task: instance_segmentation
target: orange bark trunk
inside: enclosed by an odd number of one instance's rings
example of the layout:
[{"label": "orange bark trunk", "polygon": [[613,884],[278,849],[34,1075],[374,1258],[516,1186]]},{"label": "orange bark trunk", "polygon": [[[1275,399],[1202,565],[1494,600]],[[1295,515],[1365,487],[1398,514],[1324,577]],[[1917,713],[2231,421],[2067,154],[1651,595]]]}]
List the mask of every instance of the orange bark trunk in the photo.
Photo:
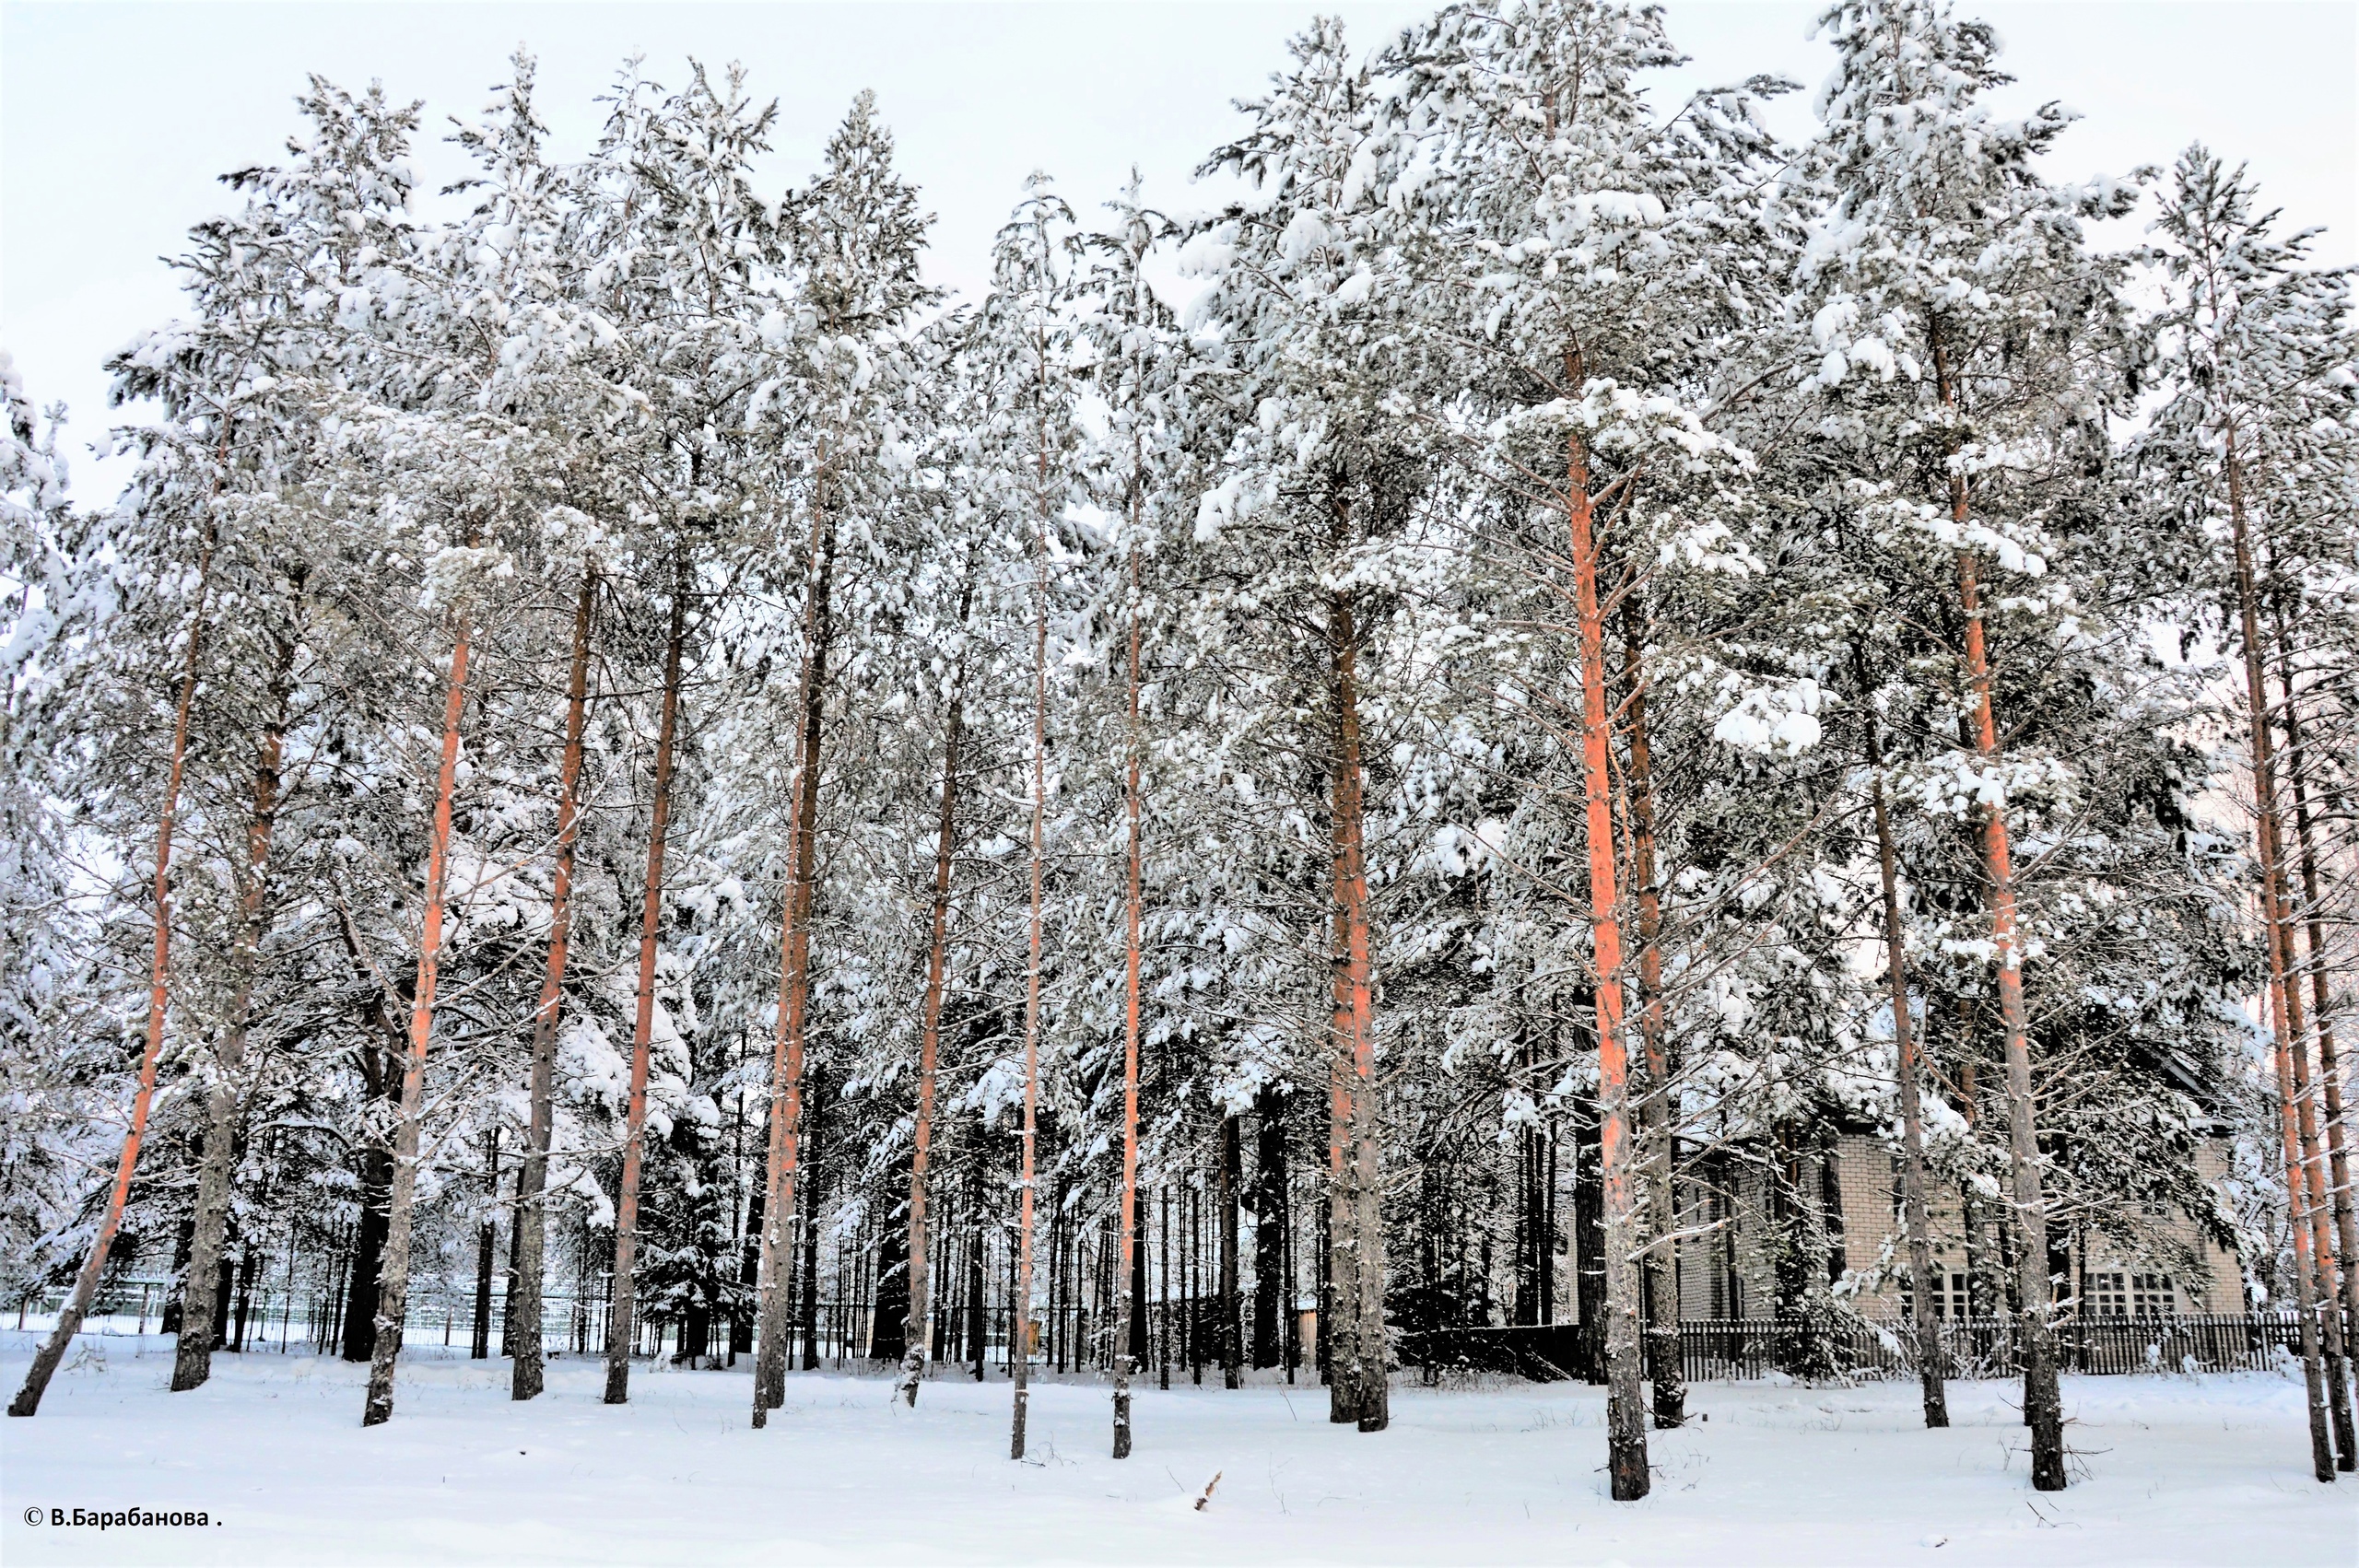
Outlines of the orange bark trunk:
[{"label": "orange bark trunk", "polygon": [[[1637,1226],[1633,1183],[1628,1068],[1625,1040],[1624,969],[1612,810],[1611,736],[1597,553],[1586,451],[1577,433],[1567,438],[1566,501],[1576,600],[1582,706],[1582,756],[1600,1078],[1600,1162],[1602,1190],[1610,1492],[1615,1501],[1639,1500],[1650,1490],[1644,1410],[1640,1400],[1639,1305],[1633,1265]],[[1577,391],[1581,380],[1577,357],[1567,355],[1567,384]]]},{"label": "orange bark trunk", "polygon": [[1125,938],[1123,1158],[1120,1207],[1120,1259],[1117,1276],[1118,1305],[1114,1342],[1114,1423],[1112,1457],[1126,1458],[1133,1449],[1131,1380],[1137,1203],[1143,901],[1141,720],[1140,712],[1142,638],[1140,621],[1141,567],[1136,537],[1139,521],[1139,486],[1135,474],[1132,495],[1131,603],[1128,630],[1128,752],[1125,780],[1127,829]]},{"label": "orange bark trunk", "polygon": [[2316,1480],[2330,1484],[2335,1477],[2313,1286],[2313,1265],[2299,1123],[2300,1093],[2293,1059],[2296,1048],[2289,1016],[2290,954],[2282,895],[2271,741],[2268,722],[2252,556],[2244,509],[2240,465],[2233,427],[2226,435],[2225,461],[2241,636],[2244,649],[2264,924],[2269,966],[2269,998],[2275,1063],[2281,1099],[2281,1120],[2306,1398]]},{"label": "orange bark trunk", "polygon": [[798,1171],[809,973],[809,929],[816,881],[816,834],[827,656],[831,630],[830,594],[834,536],[824,494],[814,512],[804,618],[804,653],[798,691],[799,755],[792,785],[793,823],[789,881],[781,928],[781,977],[774,1035],[770,1129],[763,1231],[757,1271],[757,1337],[752,1425],[765,1427],[768,1411],[782,1405],[790,1327],[784,1277]]},{"label": "orange bark trunk", "polygon": [[164,799],[158,818],[153,882],[154,928],[149,1004],[140,1068],[130,1120],[106,1209],[94,1242],[53,1331],[36,1354],[26,1379],[7,1409],[11,1416],[29,1417],[36,1413],[47,1386],[90,1307],[123,1218],[153,1099],[168,1011],[170,933],[170,897],[172,837],[184,767],[193,700],[196,686],[210,581],[210,544],[200,556],[196,605],[188,634],[188,646],[178,696]]},{"label": "orange bark trunk", "polygon": [[[2279,670],[2289,752],[2289,774],[2306,916],[2304,922],[2313,1000],[2312,1022],[2318,1046],[2318,1080],[2323,1091],[2324,1116],[2332,1196],[2332,1214],[2340,1245],[2341,1340],[2346,1368],[2354,1336],[2359,1336],[2359,1218],[2354,1218],[2337,1047],[2332,1026],[2332,1001],[2322,915],[2322,899],[2308,804],[2306,760],[2290,658],[2290,645],[2282,607],[2276,612]],[[2353,1469],[2353,1441],[2338,1430],[2338,1470]],[[2338,1420],[2348,1412],[2348,1404],[2337,1399]]]},{"label": "orange bark trunk", "polygon": [[[2002,805],[1982,810],[1979,833],[1990,914],[2007,1079],[2011,1162],[2017,1225],[2017,1265],[2025,1377],[2024,1414],[2032,1437],[2031,1473],[2035,1490],[2058,1491],[2066,1487],[2060,1398],[2052,1323],[2046,1215],[2040,1183],[2034,1100],[2009,834]],[[1988,653],[1975,555],[1963,547],[1956,555],[1975,747],[1984,767],[1995,767],[2003,760],[1993,717],[1991,666]],[[1945,405],[1955,408],[1957,393],[1939,333],[1933,342],[1939,395]],[[1966,479],[1954,474],[1950,480],[1953,521],[1963,529],[1970,515]]]},{"label": "orange bark trunk", "polygon": [[423,1082],[433,1020],[441,947],[448,862],[472,626],[464,612],[457,620],[446,690],[446,706],[434,816],[429,843],[419,954],[403,1080],[374,1345],[363,1421],[364,1426],[384,1423],[393,1413],[394,1376],[405,1323],[416,1187],[422,1127]]}]

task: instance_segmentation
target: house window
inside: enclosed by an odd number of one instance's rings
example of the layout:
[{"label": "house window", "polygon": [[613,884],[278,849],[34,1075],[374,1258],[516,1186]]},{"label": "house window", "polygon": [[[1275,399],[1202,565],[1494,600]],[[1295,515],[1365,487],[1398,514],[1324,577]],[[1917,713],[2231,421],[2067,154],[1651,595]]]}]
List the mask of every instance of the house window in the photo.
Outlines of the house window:
[{"label": "house window", "polygon": [[[1931,1305],[1933,1315],[1938,1320],[1954,1317],[1963,1319],[1970,1316],[1971,1302],[1966,1275],[1961,1272],[1944,1272],[1936,1268],[1932,1280]],[[1900,1292],[1902,1315],[1910,1317],[1914,1316],[1913,1285],[1904,1280]]]},{"label": "house window", "polygon": [[2153,1319],[2174,1317],[2177,1312],[2175,1287],[2167,1273],[2090,1272],[2086,1275],[2082,1315],[2088,1317]]}]

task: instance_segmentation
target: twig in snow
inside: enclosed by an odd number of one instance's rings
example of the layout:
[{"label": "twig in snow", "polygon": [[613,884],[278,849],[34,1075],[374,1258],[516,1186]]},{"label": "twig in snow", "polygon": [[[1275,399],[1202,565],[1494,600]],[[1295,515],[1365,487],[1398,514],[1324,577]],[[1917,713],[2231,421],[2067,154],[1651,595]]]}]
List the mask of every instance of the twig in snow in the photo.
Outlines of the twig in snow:
[{"label": "twig in snow", "polygon": [[1220,1479],[1223,1472],[1216,1471],[1194,1504],[1194,1510],[1200,1512],[1204,1510]]}]

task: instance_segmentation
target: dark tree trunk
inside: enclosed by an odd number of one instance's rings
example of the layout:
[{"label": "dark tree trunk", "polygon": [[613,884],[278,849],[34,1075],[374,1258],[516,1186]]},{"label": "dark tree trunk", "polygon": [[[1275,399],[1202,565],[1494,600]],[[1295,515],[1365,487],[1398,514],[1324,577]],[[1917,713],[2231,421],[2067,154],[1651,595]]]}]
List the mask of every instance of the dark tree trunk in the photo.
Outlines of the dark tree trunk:
[{"label": "dark tree trunk", "polygon": [[[597,581],[595,568],[585,563],[573,626],[565,737],[558,778],[557,831],[551,887],[551,924],[532,1038],[527,1145],[519,1173],[511,1266],[514,1281],[509,1317],[514,1357],[511,1368],[511,1399],[529,1400],[544,1387],[542,1334],[546,1222],[545,1189],[553,1124],[556,1042],[569,943],[570,894],[579,828],[579,795],[587,708],[589,654]],[[520,1339],[513,1328],[520,1321],[527,1327]]]},{"label": "dark tree trunk", "polygon": [[1602,1332],[1605,1308],[1602,1211],[1597,1165],[1599,1129],[1591,1108],[1584,1106],[1576,1114],[1574,1125],[1575,1169],[1573,1190],[1573,1223],[1576,1257],[1576,1313],[1584,1329]]},{"label": "dark tree trunk", "polygon": [[818,1368],[818,1220],[825,1191],[826,1166],[824,1163],[823,1138],[825,1114],[824,1069],[816,1062],[810,1068],[810,1087],[806,1101],[808,1113],[807,1143],[802,1161],[808,1174],[802,1184],[803,1226],[800,1271],[802,1337],[802,1370],[813,1371]]},{"label": "dark tree trunk", "polygon": [[1225,1115],[1220,1125],[1217,1179],[1218,1352],[1222,1367],[1224,1387],[1232,1389],[1241,1387],[1241,1356],[1239,1352],[1239,1196],[1241,1185],[1241,1135],[1238,1117]]},{"label": "dark tree trunk", "polygon": [[910,1231],[888,1215],[879,1224],[874,1252],[876,1272],[873,1326],[867,1352],[868,1359],[899,1363],[908,1346],[911,1307],[909,1272]]},{"label": "dark tree trunk", "polygon": [[623,1159],[616,1210],[615,1262],[611,1281],[604,1403],[627,1403],[634,1321],[640,1198],[645,1150],[646,1087],[650,1068],[653,1015],[657,1003],[659,943],[663,901],[664,868],[691,568],[686,541],[675,541],[675,561],[643,888],[635,1012]]},{"label": "dark tree trunk", "polygon": [[372,1142],[363,1146],[359,1153],[359,1214],[353,1239],[340,1341],[343,1361],[364,1363],[372,1358],[375,1336],[374,1319],[388,1226],[387,1206],[393,1164],[392,1151]]},{"label": "dark tree trunk", "polygon": [[1887,976],[1895,1021],[1895,1067],[1903,1120],[1903,1203],[1912,1284],[1912,1305],[1925,1424],[1931,1429],[1949,1426],[1943,1366],[1934,1307],[1935,1276],[1932,1259],[1918,1059],[1907,983],[1905,932],[1898,893],[1895,845],[1881,772],[1883,762],[1881,744],[1871,719],[1868,740],[1872,798],[1878,844]]},{"label": "dark tree trunk", "polygon": [[1282,1091],[1271,1087],[1261,1092],[1256,1107],[1258,1126],[1254,1198],[1255,1238],[1252,1365],[1263,1368],[1277,1366],[1284,1354],[1282,1313],[1286,1217],[1286,1152],[1285,1105]]},{"label": "dark tree trunk", "polygon": [[[757,1284],[758,1277],[758,1235],[762,1228],[765,1195],[757,1186],[748,1200],[745,1235],[741,1243],[738,1282],[750,1294]],[[730,1351],[732,1355],[750,1352],[754,1347],[754,1324],[751,1318],[732,1318],[730,1333]]]},{"label": "dark tree trunk", "polygon": [[[470,1359],[488,1359],[490,1352],[490,1335],[493,1272],[496,1259],[496,1208],[488,1209],[478,1229],[477,1261]],[[497,1205],[499,1169],[499,1133],[496,1128],[489,1134],[487,1203]]]},{"label": "dark tree trunk", "polygon": [[969,1352],[972,1356],[974,1382],[985,1382],[988,1337],[986,1258],[988,1234],[980,1196],[981,1188],[980,1172],[975,1177],[968,1206],[974,1216],[968,1258],[968,1332]]}]

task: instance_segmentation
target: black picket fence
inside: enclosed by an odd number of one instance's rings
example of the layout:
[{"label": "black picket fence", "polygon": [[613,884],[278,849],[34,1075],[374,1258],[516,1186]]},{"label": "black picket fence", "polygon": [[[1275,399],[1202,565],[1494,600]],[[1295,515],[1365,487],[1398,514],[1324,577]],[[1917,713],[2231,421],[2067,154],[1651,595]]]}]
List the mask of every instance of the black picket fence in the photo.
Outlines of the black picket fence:
[{"label": "black picket fence", "polygon": [[[1678,1335],[1682,1375],[1689,1382],[1757,1380],[1778,1374],[1873,1379],[1918,1375],[1915,1337],[1909,1325],[1854,1319],[1771,1319],[1683,1320]],[[2150,1372],[2263,1370],[2299,1352],[2299,1322],[2290,1314],[2194,1315],[2146,1319],[2090,1318],[2057,1326],[2061,1370],[2098,1375]],[[1604,1381],[1602,1333],[1593,1326],[1463,1327],[1396,1335],[1398,1360],[1435,1374],[1515,1375],[1536,1381]],[[1939,1325],[1946,1376],[2006,1376],[2021,1370],[2012,1319],[1945,1319]]]}]

